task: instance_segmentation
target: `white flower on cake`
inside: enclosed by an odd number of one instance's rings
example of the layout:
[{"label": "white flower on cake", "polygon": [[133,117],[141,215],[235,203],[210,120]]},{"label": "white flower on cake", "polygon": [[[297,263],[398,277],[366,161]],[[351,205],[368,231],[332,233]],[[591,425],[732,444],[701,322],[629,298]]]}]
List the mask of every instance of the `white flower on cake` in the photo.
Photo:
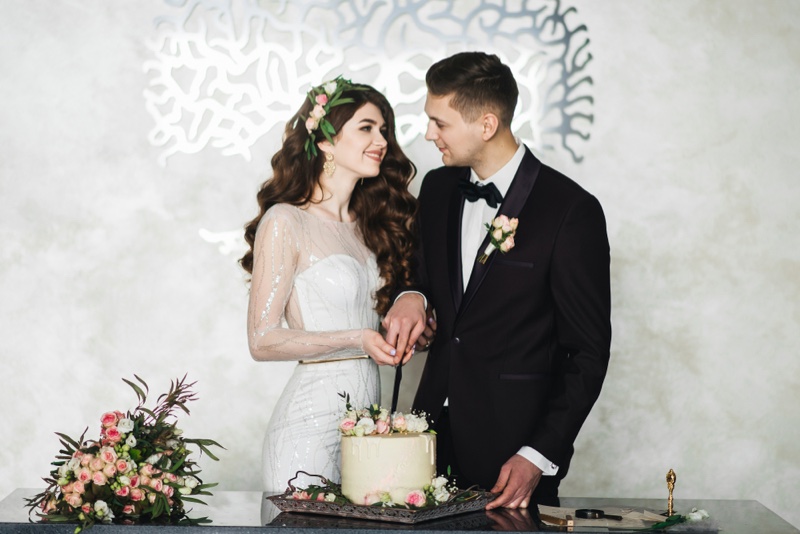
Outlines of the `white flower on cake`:
[{"label": "white flower on cake", "polygon": [[375,404],[363,409],[355,409],[350,405],[349,395],[339,394],[346,400],[346,410],[339,424],[340,433],[344,436],[366,436],[399,433],[422,433],[430,430],[426,414],[422,412],[418,413],[407,413],[397,412],[390,414],[388,410]]},{"label": "white flower on cake", "polygon": [[350,435],[363,436],[367,435],[371,435],[375,433],[376,425],[373,419],[366,417],[362,417],[358,422]]}]

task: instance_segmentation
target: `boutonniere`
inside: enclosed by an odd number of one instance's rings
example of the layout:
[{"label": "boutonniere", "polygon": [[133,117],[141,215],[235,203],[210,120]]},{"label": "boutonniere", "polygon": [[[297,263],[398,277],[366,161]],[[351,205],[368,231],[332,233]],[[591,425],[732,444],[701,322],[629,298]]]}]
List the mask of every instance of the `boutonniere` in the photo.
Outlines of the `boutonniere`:
[{"label": "boutonniere", "polygon": [[506,253],[515,246],[514,238],[518,225],[518,218],[509,218],[504,215],[499,215],[490,223],[486,223],[485,226],[490,235],[490,242],[478,260],[481,264],[485,264],[491,254],[493,253],[494,249],[498,249],[502,253]]}]

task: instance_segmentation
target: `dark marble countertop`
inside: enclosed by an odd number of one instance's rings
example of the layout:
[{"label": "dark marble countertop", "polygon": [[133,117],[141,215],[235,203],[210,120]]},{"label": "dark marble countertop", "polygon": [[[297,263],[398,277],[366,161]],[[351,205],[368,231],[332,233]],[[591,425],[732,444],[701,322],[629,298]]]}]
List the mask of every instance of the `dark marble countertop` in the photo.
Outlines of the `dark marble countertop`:
[{"label": "dark marble countertop", "polygon": [[[196,505],[190,517],[208,516],[214,522],[207,526],[95,525],[89,532],[108,534],[112,531],[156,531],[160,534],[188,534],[198,528],[205,532],[220,532],[232,534],[263,533],[263,529],[281,529],[281,534],[310,534],[309,530],[351,532],[358,534],[384,533],[388,530],[414,530],[428,533],[447,532],[535,532],[540,531],[565,532],[567,528],[547,527],[531,519],[532,514],[501,511],[495,513],[475,512],[414,524],[402,524],[293,513],[280,513],[263,493],[250,491],[219,491],[206,499],[208,506]],[[715,532],[720,530],[726,534],[772,533],[783,534],[800,534],[800,531],[758,502],[751,500],[678,500],[674,501],[676,513],[685,513],[695,507],[707,510],[712,518],[701,523],[671,527],[670,532]],[[37,489],[17,489],[0,502],[0,534],[15,533],[73,533],[75,524],[53,524],[30,522],[24,499],[38,493]],[[566,497],[561,499],[561,507],[584,508],[610,508],[615,507],[661,511],[665,508],[666,500],[609,498],[578,498]],[[614,528],[598,527],[576,527],[573,532],[614,532]]]}]

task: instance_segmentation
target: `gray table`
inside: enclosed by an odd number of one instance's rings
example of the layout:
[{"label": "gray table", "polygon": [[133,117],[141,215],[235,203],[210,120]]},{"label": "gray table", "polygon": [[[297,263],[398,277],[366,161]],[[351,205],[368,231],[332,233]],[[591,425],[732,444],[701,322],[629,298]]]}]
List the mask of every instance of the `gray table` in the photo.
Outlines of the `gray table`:
[{"label": "gray table", "polygon": [[[384,533],[388,530],[411,530],[432,533],[519,531],[534,532],[538,531],[563,532],[567,529],[555,527],[544,527],[533,522],[528,514],[524,518],[506,511],[493,515],[481,511],[413,525],[407,525],[301,514],[280,514],[261,492],[231,491],[217,491],[214,496],[207,499],[208,506],[197,505],[190,517],[206,516],[214,520],[211,525],[198,527],[97,525],[86,533],[103,534],[138,531],[162,534],[191,534],[195,532],[233,534],[264,533],[264,528],[281,530],[278,534],[315,534],[311,531],[327,531],[336,530],[338,534],[357,534]],[[707,510],[713,520],[700,529],[695,525],[688,529],[681,524],[668,532],[712,532],[720,530],[726,534],[774,533],[781,534],[800,534],[800,531],[758,502],[750,500],[675,500],[676,513],[687,513],[693,506]],[[30,523],[23,499],[38,493],[37,489],[18,489],[0,502],[0,534],[13,533],[71,534],[76,527],[72,524],[54,524]],[[563,507],[588,508],[618,507],[662,511],[665,505],[664,500],[642,499],[561,498]],[[574,532],[615,532],[605,528],[576,528]]]}]

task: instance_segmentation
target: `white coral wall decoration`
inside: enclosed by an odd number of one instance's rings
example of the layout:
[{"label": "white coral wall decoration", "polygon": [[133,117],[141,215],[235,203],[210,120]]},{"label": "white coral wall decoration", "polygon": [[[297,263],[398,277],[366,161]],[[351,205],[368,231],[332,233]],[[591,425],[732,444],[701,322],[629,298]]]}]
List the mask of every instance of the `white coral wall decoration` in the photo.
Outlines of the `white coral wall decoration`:
[{"label": "white coral wall decoration", "polygon": [[521,95],[513,130],[527,143],[538,150],[565,150],[575,162],[581,161],[580,148],[588,139],[593,118],[592,79],[586,71],[590,61],[588,29],[580,23],[578,11],[556,0],[501,1],[489,2],[442,0],[190,0],[164,0],[164,16],[155,21],[154,37],[147,43],[154,56],[143,65],[150,84],[144,94],[146,108],[155,121],[148,140],[162,149],[159,160],[162,165],[175,153],[193,154],[211,145],[225,154],[251,160],[253,144],[272,131],[277,137],[310,86],[341,73],[373,86],[385,93],[397,113],[398,139],[405,147],[424,135],[427,120],[422,110],[425,96],[424,75],[429,64],[461,50],[482,50],[498,54],[515,72]]}]

